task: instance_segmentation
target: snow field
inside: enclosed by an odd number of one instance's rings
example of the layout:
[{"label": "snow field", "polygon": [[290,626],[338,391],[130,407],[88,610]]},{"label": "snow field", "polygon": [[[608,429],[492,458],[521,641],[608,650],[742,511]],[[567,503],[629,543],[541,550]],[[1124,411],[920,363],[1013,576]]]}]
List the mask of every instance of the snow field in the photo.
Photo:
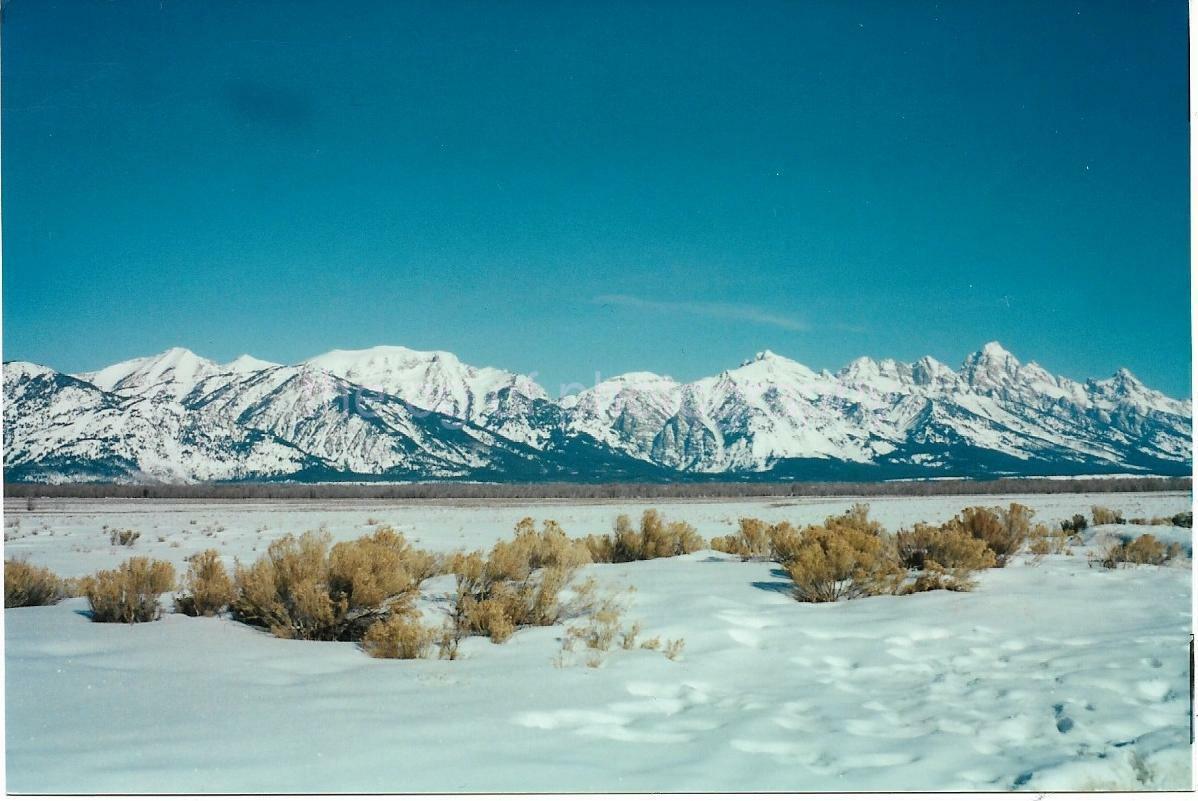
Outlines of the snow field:
[{"label": "snow field", "polygon": [[[487,549],[497,541],[511,537],[516,522],[525,517],[557,520],[571,537],[610,532],[617,515],[627,513],[636,521],[644,509],[655,508],[668,520],[685,520],[705,538],[733,533],[739,517],[755,517],[771,522],[788,520],[797,525],[821,523],[827,516],[842,513],[855,502],[869,503],[872,517],[891,530],[921,522],[942,522],[969,505],[996,506],[1017,502],[1036,510],[1036,520],[1056,523],[1079,512],[1089,517],[1093,504],[1119,508],[1126,518],[1171,515],[1191,508],[1188,493],[1124,493],[1110,494],[997,495],[855,498],[789,498],[705,501],[604,501],[600,502],[510,501],[415,502],[389,501],[214,501],[37,499],[29,512],[24,499],[5,499],[4,511],[6,558],[26,558],[65,577],[76,577],[116,566],[133,554],[171,561],[180,570],[190,555],[214,547],[231,566],[233,558],[252,562],[273,539],[326,526],[336,542],[370,534],[379,524],[389,524],[423,549],[435,551]],[[134,529],[142,534],[133,548],[111,546],[107,529]]]},{"label": "snow field", "polygon": [[[672,559],[587,567],[583,573],[614,589],[635,585],[624,621],[643,623],[643,637],[686,640],[677,662],[653,651],[612,649],[600,668],[554,667],[565,626],[522,630],[503,646],[470,637],[455,662],[372,660],[352,644],[284,641],[226,619],[194,619],[172,614],[157,622],[132,626],[90,624],[81,598],[44,608],[5,610],[8,790],[19,792],[87,792],[751,790],[1176,789],[1191,786],[1187,712],[1191,582],[1188,561],[1165,567],[1090,568],[1086,556],[1103,539],[1126,529],[1189,543],[1189,530],[1125,525],[1090,532],[1092,546],[981,573],[973,593],[936,592],[817,605],[795,603],[779,566],[706,551]],[[782,507],[775,502],[396,507],[384,504],[49,503],[33,511],[6,509],[23,523],[6,551],[67,575],[81,575],[141,553],[181,563],[189,553],[213,546],[227,557],[254,558],[272,538],[327,522],[337,539],[368,533],[365,515],[394,525],[433,550],[490,545],[525,515],[556,518],[572,536],[608,530],[615,514],[655,506],[669,519],[687,519],[706,537],[729,532],[739,515],[814,523],[853,501],[824,499]],[[1186,495],[873,499],[873,514],[890,529],[922,520],[941,522],[966,505],[1026,502],[1050,522],[1099,504],[1121,509],[1126,517],[1172,514],[1190,506]],[[133,549],[111,547],[98,530],[104,523],[143,531]],[[422,587],[422,608],[437,615],[449,583],[437,578]],[[218,525],[227,529],[208,538],[201,529]],[[158,544],[153,527],[174,532]]]}]

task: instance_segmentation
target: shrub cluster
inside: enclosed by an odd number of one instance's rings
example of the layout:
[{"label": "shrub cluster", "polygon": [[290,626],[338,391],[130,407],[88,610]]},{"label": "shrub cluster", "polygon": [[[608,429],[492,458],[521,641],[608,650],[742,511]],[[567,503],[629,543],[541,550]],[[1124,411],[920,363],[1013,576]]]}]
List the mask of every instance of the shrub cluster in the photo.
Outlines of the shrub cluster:
[{"label": "shrub cluster", "polygon": [[114,570],[101,571],[81,581],[81,588],[88,600],[94,622],[138,623],[156,620],[161,614],[160,596],[174,588],[174,569],[170,563],[145,557],[133,557]]},{"label": "shrub cluster", "polygon": [[622,618],[626,608],[627,593],[635,592],[635,587],[629,587],[626,592],[599,592],[593,577],[575,589],[576,605],[572,613],[580,617],[579,622],[568,627],[561,641],[561,649],[554,661],[555,666],[563,667],[570,663],[575,655],[581,655],[585,665],[594,668],[602,666],[606,654],[617,645],[623,650],[642,650],[663,651],[667,658],[676,661],[684,646],[683,639],[666,641],[664,648],[660,636],[641,640],[642,629],[640,623],[624,624]]},{"label": "shrub cluster", "polygon": [[1120,511],[1110,509],[1106,507],[1096,505],[1091,508],[1091,518],[1095,526],[1101,525],[1118,524],[1122,524],[1126,522]]},{"label": "shrub cluster", "polygon": [[639,529],[634,528],[629,517],[623,514],[618,517],[612,535],[591,535],[581,541],[589,551],[592,561],[598,563],[621,563],[677,556],[691,553],[705,548],[706,544],[691,525],[681,521],[665,522],[656,510],[648,509],[643,512]]},{"label": "shrub cluster", "polygon": [[636,639],[640,632],[639,624],[623,627],[622,616],[625,610],[625,599],[621,594],[613,593],[597,596],[595,580],[591,579],[579,588],[579,594],[588,599],[585,617],[578,623],[567,628],[556,663],[560,667],[567,663],[568,655],[574,654],[578,648],[583,649],[585,664],[589,667],[598,667],[602,664],[604,656],[618,640],[622,648],[629,650],[636,647]]},{"label": "shrub cluster", "polygon": [[757,559],[766,559],[785,563],[798,545],[799,531],[790,523],[785,521],[771,524],[756,518],[742,518],[738,521],[739,527],[737,534],[713,538],[709,544],[712,549],[739,556],[744,560]]},{"label": "shrub cluster", "polygon": [[1029,536],[1029,552],[1036,556],[1042,556],[1050,554],[1068,554],[1072,553],[1070,546],[1081,542],[1080,535],[1073,530],[1064,528],[1056,529],[1055,530],[1043,525],[1036,525],[1032,530]]},{"label": "shrub cluster", "polygon": [[1193,518],[1192,510],[1171,516],[1157,516],[1150,518],[1138,517],[1126,521],[1132,524],[1143,525],[1168,525],[1180,527],[1192,528]]},{"label": "shrub cluster", "polygon": [[330,537],[327,532],[309,532],[297,537],[288,535],[269,544],[266,554],[248,567],[237,565],[234,580],[236,595],[230,609],[237,620],[268,628],[277,637],[313,640],[359,640],[372,624],[409,610],[420,581],[435,571],[436,560],[430,554],[411,547],[401,535],[385,525],[370,535],[329,547]]},{"label": "shrub cluster", "polygon": [[789,574],[795,586],[794,593],[797,600],[811,602],[827,602],[897,592],[904,575],[893,542],[884,537],[881,526],[868,518],[868,506],[857,504],[844,515],[829,517],[822,526],[809,526],[803,530],[793,551],[784,555],[783,569]]},{"label": "shrub cluster", "polygon": [[236,598],[234,585],[216,550],[209,549],[188,558],[188,569],[184,577],[181,594],[176,597],[175,604],[177,611],[190,616],[214,616],[228,608]]},{"label": "shrub cluster", "polygon": [[1102,566],[1112,570],[1122,563],[1160,566],[1180,555],[1182,547],[1177,543],[1164,544],[1151,534],[1144,534],[1132,540],[1121,541],[1110,546],[1100,559]]},{"label": "shrub cluster", "polygon": [[560,622],[564,613],[558,597],[580,567],[591,561],[591,554],[584,543],[569,539],[555,521],[546,521],[539,533],[530,517],[517,523],[514,540],[496,543],[486,558],[479,552],[452,555],[446,565],[456,578],[456,591],[450,612],[452,626],[457,637],[481,633],[497,643],[505,642],[519,628],[529,626],[546,626]]},{"label": "shrub cluster", "polygon": [[112,529],[109,533],[110,544],[116,546],[132,547],[140,536],[140,532],[132,529]]},{"label": "shrub cluster", "polygon": [[711,547],[746,559],[765,558],[780,563],[794,581],[796,598],[807,602],[824,602],[889,593],[907,593],[938,589],[965,591],[972,587],[972,573],[1000,563],[996,547],[1006,557],[1020,547],[1032,531],[1048,531],[1045,527],[1030,529],[1030,509],[1013,504],[1009,509],[966,509],[960,517],[938,527],[921,523],[890,536],[877,521],[870,518],[868,505],[857,503],[844,513],[827,518],[822,525],[799,529],[787,522],[771,524],[752,518],[740,519],[737,533],[713,539]]},{"label": "shrub cluster", "polygon": [[938,589],[965,591],[973,588],[971,576],[976,571],[993,567],[997,564],[996,555],[984,541],[971,535],[959,520],[954,519],[940,526],[917,524],[911,529],[903,529],[895,534],[895,543],[899,558],[904,568],[921,572],[913,584],[904,587],[903,592],[916,592]]},{"label": "shrub cluster", "polygon": [[1074,514],[1071,519],[1061,521],[1060,525],[1061,531],[1073,534],[1079,534],[1085,530],[1088,526],[1087,520],[1085,516],[1081,514]]},{"label": "shrub cluster", "polygon": [[412,659],[427,658],[437,638],[437,630],[421,624],[415,614],[406,611],[374,623],[365,631],[362,641],[363,651],[375,658]]},{"label": "shrub cluster", "polygon": [[995,567],[1004,567],[1010,558],[1021,549],[1032,533],[1031,520],[1034,513],[1030,508],[1016,503],[1012,503],[1007,507],[970,507],[963,510],[956,519],[966,532],[971,536],[982,541],[995,554]]},{"label": "shrub cluster", "polygon": [[65,582],[48,569],[34,566],[20,560],[5,560],[4,567],[5,599],[5,608],[53,605],[67,596]]}]

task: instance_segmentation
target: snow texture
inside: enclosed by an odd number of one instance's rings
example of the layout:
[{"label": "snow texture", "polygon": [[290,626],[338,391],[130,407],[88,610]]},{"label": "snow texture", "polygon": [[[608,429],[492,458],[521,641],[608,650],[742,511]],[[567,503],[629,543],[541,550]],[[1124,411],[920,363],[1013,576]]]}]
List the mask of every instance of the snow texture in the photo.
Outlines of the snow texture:
[{"label": "snow texture", "polygon": [[[645,636],[686,639],[677,662],[649,650],[614,650],[599,668],[553,666],[564,627],[522,630],[504,646],[471,637],[459,662],[371,660],[351,644],[284,641],[226,619],[194,619],[172,614],[155,623],[130,626],[92,624],[79,598],[49,607],[5,611],[8,790],[16,792],[587,791],[782,790],[994,790],[1179,789],[1191,786],[1187,712],[1190,563],[1109,571],[1087,565],[1087,554],[1105,537],[1144,531],[1190,543],[1186,528],[1122,526],[1092,530],[1093,546],[985,572],[973,593],[938,592],[816,605],[795,603],[777,566],[706,551],[673,559],[586,568],[606,586],[636,586],[625,620],[642,622]],[[254,558],[276,535],[325,523],[339,540],[371,531],[370,518],[396,525],[429,549],[483,546],[504,537],[524,514],[557,518],[573,536],[608,529],[617,512],[637,512],[644,504],[389,504],[383,503],[41,502],[32,512],[8,502],[7,552],[76,576],[143,552],[181,564],[189,553],[215,546],[226,557]],[[742,514],[807,524],[846,507],[847,498],[815,501],[657,504],[665,514],[694,522],[705,536],[727,533]],[[1051,521],[1100,503],[1136,517],[1175,514],[1191,505],[1185,494],[1017,497]],[[875,515],[889,527],[949,517],[964,505],[1006,503],[1012,498],[874,499]],[[132,549],[111,547],[102,525],[140,528],[143,536]],[[435,616],[449,584],[436,578],[423,587],[426,615]]]}]

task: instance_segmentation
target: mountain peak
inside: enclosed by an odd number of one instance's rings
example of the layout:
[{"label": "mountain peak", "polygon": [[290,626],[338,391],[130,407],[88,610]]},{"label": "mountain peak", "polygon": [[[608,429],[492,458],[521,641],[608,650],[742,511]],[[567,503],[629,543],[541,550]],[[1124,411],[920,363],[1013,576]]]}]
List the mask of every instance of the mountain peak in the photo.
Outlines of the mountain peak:
[{"label": "mountain peak", "polygon": [[754,363],[778,360],[783,358],[769,349],[765,349],[758,352],[751,358],[742,362],[741,366],[747,366]]},{"label": "mountain peak", "polygon": [[1133,381],[1137,383],[1141,383],[1131,371],[1125,367],[1121,367],[1114,373],[1113,377],[1126,381]]},{"label": "mountain peak", "polygon": [[252,356],[248,354],[243,354],[223,366],[223,369],[228,372],[239,373],[250,373],[262,370],[282,366],[277,363],[266,361]]},{"label": "mountain peak", "polygon": [[155,355],[135,358],[78,376],[107,391],[129,390],[138,391],[163,384],[170,385],[173,394],[182,394],[191,389],[199,380],[222,371],[216,363],[201,357],[184,347],[173,347]]},{"label": "mountain peak", "polygon": [[993,359],[1006,360],[1015,358],[1012,353],[1002,346],[1000,342],[993,340],[984,344],[978,354],[988,359]]},{"label": "mountain peak", "polygon": [[961,376],[975,389],[989,391],[1013,384],[1017,381],[1021,364],[1017,358],[996,341],[992,341],[985,344],[980,350],[966,358],[962,365]]}]

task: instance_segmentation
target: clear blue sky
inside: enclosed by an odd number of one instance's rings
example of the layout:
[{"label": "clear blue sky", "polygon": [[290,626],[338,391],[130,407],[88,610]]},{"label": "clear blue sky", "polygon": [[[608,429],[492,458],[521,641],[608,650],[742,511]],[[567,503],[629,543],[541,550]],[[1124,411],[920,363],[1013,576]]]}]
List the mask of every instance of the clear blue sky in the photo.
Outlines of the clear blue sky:
[{"label": "clear blue sky", "polygon": [[774,2],[675,3],[231,2],[7,0],[3,13],[3,355],[76,371],[181,345],[221,361],[245,352],[286,363],[331,349],[387,344],[454,351],[467,361],[535,373],[547,388],[643,368],[687,379],[713,373],[768,348],[818,368],[837,368],[858,355],[939,358],[953,365],[988,339],[1072,377],[1107,376],[1121,365],[1174,396],[1190,396],[1186,7],[1184,2]]}]

